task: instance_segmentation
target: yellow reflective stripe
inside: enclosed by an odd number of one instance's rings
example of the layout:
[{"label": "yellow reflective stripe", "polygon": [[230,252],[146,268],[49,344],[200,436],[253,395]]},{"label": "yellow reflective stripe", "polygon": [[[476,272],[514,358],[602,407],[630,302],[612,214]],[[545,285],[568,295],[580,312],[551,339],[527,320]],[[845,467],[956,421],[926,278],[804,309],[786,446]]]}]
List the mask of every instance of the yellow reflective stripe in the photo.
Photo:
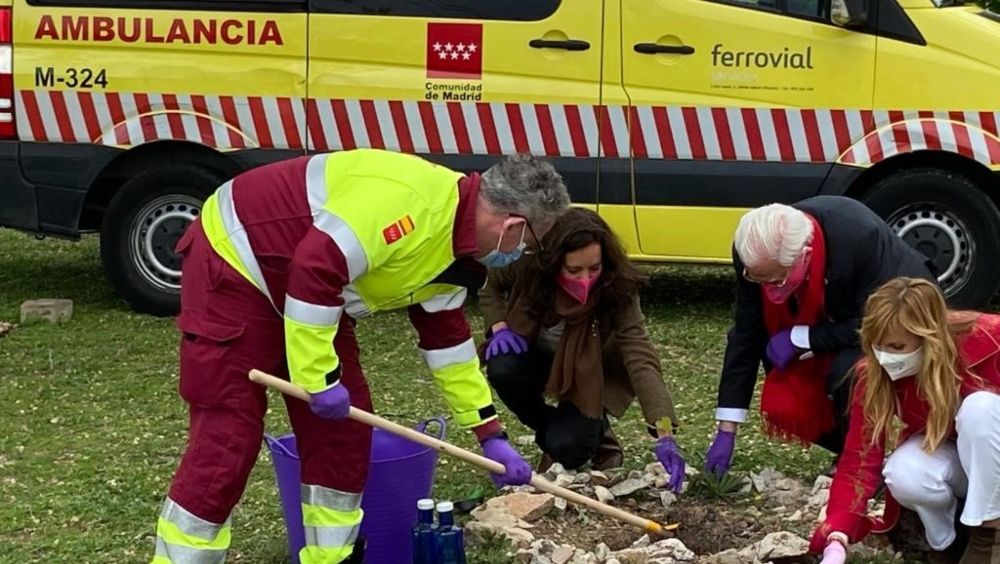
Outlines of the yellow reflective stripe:
[{"label": "yellow reflective stripe", "polygon": [[345,492],[338,490],[317,485],[302,484],[300,488],[300,495],[303,503],[315,506],[320,506],[341,511],[351,511],[360,507],[362,497],[362,493]]},{"label": "yellow reflective stripe", "polygon": [[303,517],[303,524],[307,527],[334,527],[349,526],[360,524],[364,513],[360,507],[349,511],[342,511],[330,508],[302,503]]},{"label": "yellow reflective stripe", "polygon": [[425,349],[419,349],[426,363],[433,372],[454,364],[462,364],[476,358],[477,354],[476,347],[473,339],[471,338],[459,344],[448,348],[427,350]]},{"label": "yellow reflective stripe", "polygon": [[333,341],[339,325],[318,326],[302,323],[286,316],[284,318],[285,341],[287,360],[291,382],[302,387],[311,394],[333,387],[326,383],[326,376],[339,366],[339,358],[333,346]]},{"label": "yellow reflective stripe", "polygon": [[222,219],[218,204],[217,196],[214,194],[207,199],[202,208],[201,217],[203,229],[211,245],[218,255],[237,271],[246,279],[256,286],[256,282],[252,278],[250,274],[244,266],[235,248],[234,242],[230,240]]},{"label": "yellow reflective stripe", "polygon": [[340,306],[327,306],[315,304],[297,299],[290,295],[286,295],[284,310],[285,316],[296,321],[306,324],[318,326],[329,326],[338,324],[343,308]]},{"label": "yellow reflective stripe", "polygon": [[229,547],[231,539],[231,530],[229,526],[224,527],[219,531],[218,535],[212,538],[207,538],[186,534],[175,524],[161,517],[158,519],[157,528],[157,537],[172,545],[201,549],[225,549]]},{"label": "yellow reflective stripe", "polygon": [[231,180],[222,185],[216,194],[218,201],[218,207],[225,231],[246,271],[251,281],[273,304],[274,302],[269,293],[263,276],[246,232],[235,210],[235,205],[232,195],[233,181]]},{"label": "yellow reflective stripe", "polygon": [[321,210],[314,218],[314,226],[329,236],[341,251],[345,258],[349,275],[349,281],[354,282],[368,270],[368,259],[359,239],[350,226],[340,217],[326,210]]},{"label": "yellow reflective stripe", "polygon": [[424,301],[420,303],[424,310],[431,313],[454,310],[460,308],[463,304],[467,295],[467,290],[464,287],[457,292],[450,294],[440,294]]},{"label": "yellow reflective stripe", "polygon": [[479,359],[474,355],[472,359],[461,363],[452,363],[432,371],[436,383],[441,391],[453,414],[456,422],[461,428],[468,428],[495,419],[495,415],[485,418],[481,417],[480,410],[493,404],[491,392],[486,380],[479,368]]},{"label": "yellow reflective stripe", "polygon": [[307,164],[306,175],[306,185],[308,201],[314,219],[322,209],[328,197],[326,181],[325,177],[327,160],[330,154],[319,154],[310,158]]},{"label": "yellow reflective stripe", "polygon": [[180,564],[221,564],[226,560],[227,549],[206,549],[175,545],[166,542],[161,538],[157,538],[153,563]]},{"label": "yellow reflective stripe", "polygon": [[335,548],[324,548],[306,545],[299,553],[299,559],[301,564],[324,564],[344,562],[353,553],[353,543],[351,545]]},{"label": "yellow reflective stripe", "polygon": [[[163,521],[170,524],[185,537],[192,537],[199,540],[194,542],[211,541],[218,538],[221,533],[229,534],[230,518],[220,524],[210,522],[195,515],[168,497],[165,501],[159,517]],[[225,542],[228,546],[228,535]],[[166,538],[172,542],[173,538]]]}]

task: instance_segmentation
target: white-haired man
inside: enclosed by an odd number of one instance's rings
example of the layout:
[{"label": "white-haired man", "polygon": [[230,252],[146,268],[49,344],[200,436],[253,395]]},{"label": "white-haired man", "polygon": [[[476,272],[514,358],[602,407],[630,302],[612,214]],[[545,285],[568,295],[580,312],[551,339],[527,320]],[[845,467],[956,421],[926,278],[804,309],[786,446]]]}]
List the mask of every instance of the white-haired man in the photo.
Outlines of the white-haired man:
[{"label": "white-haired man", "polygon": [[731,464],[738,424],[746,422],[761,361],[767,374],[761,396],[761,410],[766,430],[775,437],[821,446],[839,456],[846,436],[851,367],[861,357],[857,332],[865,303],[872,290],[896,276],[922,277],[934,281],[930,260],[894,234],[874,212],[854,199],[838,196],[815,196],[791,205],[771,204],[750,211],[741,218],[734,235],[733,262],[738,284],[734,320],[728,336],[718,394],[717,412],[718,432],[706,455],[706,470],[721,474],[727,472]]}]

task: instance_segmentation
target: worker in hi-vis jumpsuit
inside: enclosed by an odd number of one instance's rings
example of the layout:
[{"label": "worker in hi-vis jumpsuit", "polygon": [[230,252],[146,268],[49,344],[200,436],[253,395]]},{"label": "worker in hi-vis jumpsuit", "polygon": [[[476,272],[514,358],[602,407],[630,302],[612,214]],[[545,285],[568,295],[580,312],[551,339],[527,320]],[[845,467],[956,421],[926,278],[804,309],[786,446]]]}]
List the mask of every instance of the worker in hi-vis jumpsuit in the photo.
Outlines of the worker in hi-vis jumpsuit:
[{"label": "worker in hi-vis jumpsuit", "polygon": [[158,519],[154,564],[223,562],[230,543],[231,512],[240,499],[262,443],[266,405],[266,388],[248,380],[248,371],[257,369],[286,377],[310,393],[311,402],[285,401],[301,458],[301,491],[306,543],[299,556],[304,564],[363,561],[364,541],[357,536],[362,519],[360,503],[369,467],[372,428],[347,418],[350,406],[371,411],[371,396],[360,366],[354,319],[379,311],[405,307],[419,338],[419,348],[458,425],[473,430],[486,457],[505,465],[505,474],[491,476],[498,485],[525,484],[531,479],[531,466],[510,446],[496,412],[462,307],[468,293],[484,286],[487,268],[504,266],[540,248],[540,240],[570,203],[565,184],[549,162],[529,156],[507,156],[482,173],[463,174],[411,155],[368,148],[300,157],[255,168],[222,185],[206,202],[175,248],[183,256],[180,329],[180,394],[190,407],[189,440]]}]

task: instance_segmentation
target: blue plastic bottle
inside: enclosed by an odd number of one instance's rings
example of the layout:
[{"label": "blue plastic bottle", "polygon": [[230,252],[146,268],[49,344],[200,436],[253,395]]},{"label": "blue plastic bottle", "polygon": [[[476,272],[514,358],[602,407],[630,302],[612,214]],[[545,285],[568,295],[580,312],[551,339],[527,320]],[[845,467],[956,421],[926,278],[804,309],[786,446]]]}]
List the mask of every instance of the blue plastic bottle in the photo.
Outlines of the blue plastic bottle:
[{"label": "blue plastic bottle", "polygon": [[436,553],[434,529],[434,501],[430,499],[420,499],[417,504],[418,510],[418,519],[411,532],[413,560],[413,564],[438,564]]},{"label": "blue plastic bottle", "polygon": [[437,564],[466,564],[463,530],[454,524],[453,504],[447,500],[437,503],[438,523],[434,530],[435,542],[437,549]]}]

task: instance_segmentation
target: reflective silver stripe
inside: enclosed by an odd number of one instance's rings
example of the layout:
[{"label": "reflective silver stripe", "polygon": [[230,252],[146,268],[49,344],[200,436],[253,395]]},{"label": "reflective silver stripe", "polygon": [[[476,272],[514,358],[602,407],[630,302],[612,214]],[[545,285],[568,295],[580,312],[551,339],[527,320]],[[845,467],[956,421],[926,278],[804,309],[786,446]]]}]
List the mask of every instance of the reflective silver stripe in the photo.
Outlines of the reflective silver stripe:
[{"label": "reflective silver stripe", "polygon": [[321,527],[305,526],[305,541],[307,546],[311,546],[327,548],[338,548],[352,545],[355,541],[359,533],[359,526]]},{"label": "reflective silver stripe", "polygon": [[450,365],[462,363],[472,360],[477,356],[474,340],[470,338],[466,341],[452,347],[442,349],[428,350],[420,349],[426,363],[432,371],[436,371]]},{"label": "reflective silver stripe", "polygon": [[334,489],[316,485],[302,484],[300,488],[302,503],[345,512],[353,511],[360,507],[362,493],[356,493],[344,492]]},{"label": "reflective silver stripe", "polygon": [[231,517],[221,524],[212,523],[194,515],[168,497],[161,511],[160,517],[176,526],[183,534],[210,541],[214,540],[222,529],[230,525]]},{"label": "reflective silver stripe", "polygon": [[365,317],[371,313],[364,301],[358,293],[356,288],[352,283],[342,288],[342,296],[345,301],[344,309],[351,317],[358,318]]},{"label": "reflective silver stripe", "polygon": [[343,309],[341,306],[326,306],[314,304],[299,300],[289,295],[286,295],[284,310],[284,315],[295,321],[310,325],[327,327],[337,325],[341,316]]},{"label": "reflective silver stripe", "polygon": [[159,556],[167,558],[173,564],[220,564],[224,562],[227,554],[227,549],[202,549],[176,545],[168,543],[161,538],[156,539],[155,556]]},{"label": "reflective silver stripe", "polygon": [[273,304],[273,300],[269,294],[268,289],[244,228],[236,212],[232,192],[233,181],[231,180],[222,185],[217,193],[218,204],[222,219],[227,235],[233,243],[241,261],[257,286]]},{"label": "reflective silver stripe", "polygon": [[420,303],[422,307],[427,312],[432,313],[457,309],[463,305],[467,295],[467,290],[464,287],[457,292],[450,294],[441,294]]},{"label": "reflective silver stripe", "polygon": [[327,199],[327,189],[325,175],[328,154],[320,154],[311,158],[307,164],[306,175],[306,185],[308,200],[311,212],[314,218],[317,216],[322,209]]},{"label": "reflective silver stripe", "polygon": [[345,257],[348,268],[349,280],[352,282],[365,273],[368,267],[368,261],[360,241],[351,228],[341,218],[326,210],[321,210],[314,219],[314,226],[328,235],[339,248]]}]

